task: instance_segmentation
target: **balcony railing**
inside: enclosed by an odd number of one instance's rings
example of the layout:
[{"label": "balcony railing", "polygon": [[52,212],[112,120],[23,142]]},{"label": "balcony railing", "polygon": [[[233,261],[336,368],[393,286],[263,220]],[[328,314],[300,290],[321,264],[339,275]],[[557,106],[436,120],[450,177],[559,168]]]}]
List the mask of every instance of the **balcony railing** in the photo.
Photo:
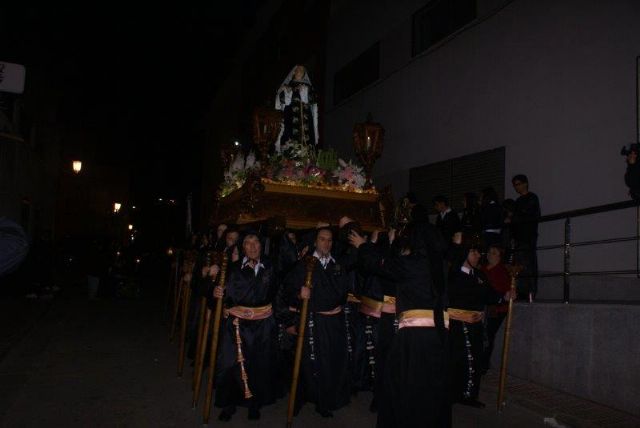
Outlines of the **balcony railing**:
[{"label": "balcony railing", "polygon": [[[571,276],[624,275],[634,274],[640,279],[640,207],[636,201],[624,201],[620,202],[548,215],[540,217],[540,223],[564,220],[564,239],[562,243],[558,244],[538,246],[537,251],[563,250],[563,271],[559,272],[539,274],[538,277],[563,277],[563,303],[569,303],[571,295]],[[572,248],[625,242],[636,241],[635,256],[636,265],[634,269],[620,270],[576,271],[571,271],[571,264]],[[597,240],[592,240],[572,242],[572,219],[579,217],[621,210],[630,208],[636,208],[636,226],[634,235]]]}]

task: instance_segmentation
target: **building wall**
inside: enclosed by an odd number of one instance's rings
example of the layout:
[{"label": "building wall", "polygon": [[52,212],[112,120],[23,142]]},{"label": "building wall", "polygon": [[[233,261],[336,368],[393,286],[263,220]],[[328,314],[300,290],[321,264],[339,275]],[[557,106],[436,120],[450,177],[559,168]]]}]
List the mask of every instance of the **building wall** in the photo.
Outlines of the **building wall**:
[{"label": "building wall", "polygon": [[[623,183],[624,159],[618,154],[621,146],[634,140],[636,128],[636,58],[640,53],[637,43],[640,38],[640,3],[632,0],[605,2],[590,0],[488,2],[478,0],[478,19],[469,26],[418,56],[411,58],[411,14],[428,2],[334,2],[328,30],[326,95],[332,94],[334,76],[337,71],[376,41],[381,41],[381,79],[337,106],[325,106],[325,140],[347,156],[351,151],[351,133],[353,124],[364,119],[369,111],[386,129],[385,152],[374,170],[379,185],[393,184],[396,196],[407,190],[409,168],[502,146],[506,146],[505,185],[508,197],[516,197],[510,185],[510,177],[518,172],[528,174],[533,191],[540,196],[543,214],[547,214],[619,201],[627,198],[627,191]],[[577,241],[596,235],[627,236],[635,234],[635,222],[625,211],[608,217],[584,219],[584,226],[574,226]],[[600,249],[576,262],[593,267],[606,254],[627,267],[635,267],[635,251],[621,245]],[[541,229],[541,243],[556,243],[562,240],[562,229],[555,225],[543,225]],[[553,264],[562,259],[552,256]],[[552,269],[542,262],[541,269]]]},{"label": "building wall", "polygon": [[[640,416],[640,405],[637,399],[640,394],[640,386],[636,380],[640,365],[637,356],[640,350],[634,329],[620,327],[637,325],[640,320],[640,307],[636,305],[607,305],[517,304],[514,309],[508,369],[510,374],[520,378],[526,379],[634,414]],[[492,356],[492,367],[499,368],[503,344],[504,324],[496,336],[495,350]]]}]

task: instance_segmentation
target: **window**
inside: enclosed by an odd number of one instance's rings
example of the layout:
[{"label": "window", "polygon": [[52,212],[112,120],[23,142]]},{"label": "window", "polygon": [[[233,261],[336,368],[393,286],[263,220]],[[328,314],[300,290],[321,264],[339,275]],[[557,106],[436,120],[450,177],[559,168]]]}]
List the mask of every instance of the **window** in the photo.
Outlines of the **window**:
[{"label": "window", "polygon": [[380,44],[377,42],[349,63],[340,69],[334,76],[334,104],[337,104],[379,79],[380,50]]},{"label": "window", "polygon": [[490,186],[494,188],[500,198],[504,198],[505,162],[505,147],[476,153],[410,169],[410,191],[414,193],[419,201],[426,206],[431,206],[431,199],[437,195],[443,195],[448,198],[452,207],[457,210],[461,210],[464,192],[475,192],[479,196],[482,189]]},{"label": "window", "polygon": [[412,25],[412,55],[414,56],[424,51],[474,20],[477,15],[476,0],[433,0],[421,9],[414,13]]}]

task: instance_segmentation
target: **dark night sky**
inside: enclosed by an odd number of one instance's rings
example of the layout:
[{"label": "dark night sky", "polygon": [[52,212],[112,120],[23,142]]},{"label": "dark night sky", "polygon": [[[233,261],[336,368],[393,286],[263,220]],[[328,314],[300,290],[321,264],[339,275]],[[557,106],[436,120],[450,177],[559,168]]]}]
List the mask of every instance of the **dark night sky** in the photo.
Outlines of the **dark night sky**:
[{"label": "dark night sky", "polygon": [[67,143],[66,151],[93,152],[103,163],[126,167],[137,166],[145,172],[132,175],[133,196],[139,198],[143,195],[179,197],[198,184],[200,164],[200,149],[195,127],[228,69],[228,64],[254,22],[260,0],[234,2],[212,2],[197,7],[177,3],[170,6],[143,6],[130,2],[124,7],[86,3],[82,6],[63,6],[56,4],[33,6],[18,4],[0,6],[0,60],[25,64],[27,68],[27,90],[37,91],[38,103],[55,103],[58,124],[71,133],[81,135],[84,146],[78,147],[78,143]]}]

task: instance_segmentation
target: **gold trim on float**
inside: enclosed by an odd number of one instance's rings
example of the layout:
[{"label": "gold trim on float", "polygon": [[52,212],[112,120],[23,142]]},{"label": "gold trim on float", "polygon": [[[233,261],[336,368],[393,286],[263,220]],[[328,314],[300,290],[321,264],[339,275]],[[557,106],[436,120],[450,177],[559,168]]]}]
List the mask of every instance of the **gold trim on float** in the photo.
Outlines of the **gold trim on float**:
[{"label": "gold trim on float", "polygon": [[262,180],[262,182],[265,187],[265,192],[279,193],[306,196],[312,196],[336,199],[343,199],[370,202],[377,202],[379,197],[378,193],[363,193],[351,192],[339,189],[311,187],[295,185],[279,184]]}]

